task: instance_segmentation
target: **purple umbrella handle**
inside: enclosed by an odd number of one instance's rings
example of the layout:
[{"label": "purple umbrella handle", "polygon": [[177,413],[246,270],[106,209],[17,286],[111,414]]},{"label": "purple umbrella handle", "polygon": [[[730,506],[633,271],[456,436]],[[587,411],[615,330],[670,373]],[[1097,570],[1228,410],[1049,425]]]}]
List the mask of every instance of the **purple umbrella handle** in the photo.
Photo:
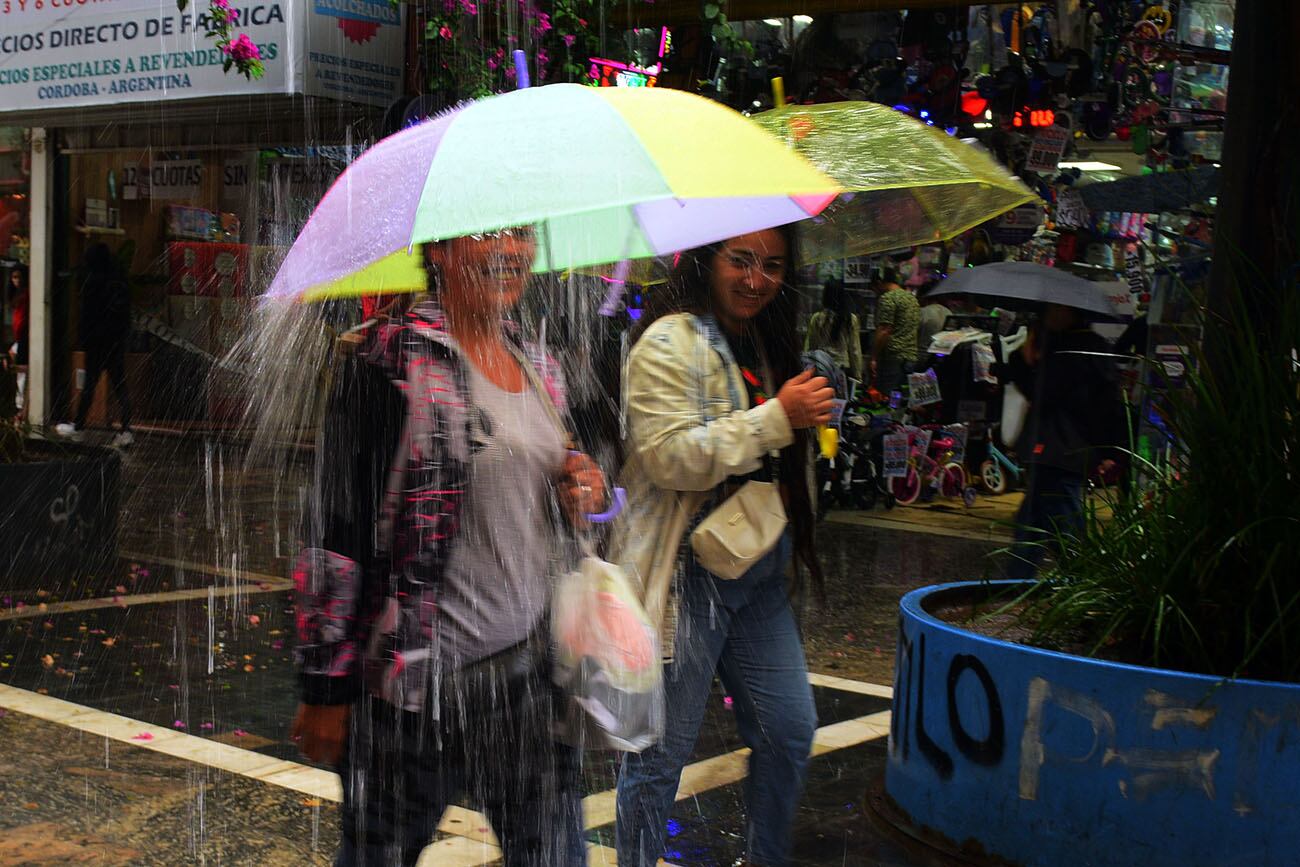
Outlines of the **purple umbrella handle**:
[{"label": "purple umbrella handle", "polygon": [[627,505],[626,490],[621,487],[615,487],[612,492],[610,508],[604,512],[587,514],[586,519],[593,523],[606,523],[613,520]]},{"label": "purple umbrella handle", "polygon": [[516,81],[517,89],[525,89],[531,86],[526,54],[523,50],[517,49],[513,51],[513,57],[516,74]]}]

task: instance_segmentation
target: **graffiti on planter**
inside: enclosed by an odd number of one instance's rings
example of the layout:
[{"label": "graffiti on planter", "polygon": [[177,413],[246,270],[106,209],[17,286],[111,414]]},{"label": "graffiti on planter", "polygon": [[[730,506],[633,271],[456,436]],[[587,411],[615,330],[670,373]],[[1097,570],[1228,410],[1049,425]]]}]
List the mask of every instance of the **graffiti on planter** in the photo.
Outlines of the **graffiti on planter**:
[{"label": "graffiti on planter", "polygon": [[61,552],[80,546],[93,535],[95,519],[81,510],[81,491],[77,484],[69,483],[62,493],[54,497],[46,510],[50,521],[50,531],[34,542],[36,557],[51,557],[62,556]]},{"label": "graffiti on planter", "polygon": [[[947,721],[952,741],[963,757],[979,765],[992,766],[1001,763],[1005,750],[1005,729],[1002,704],[992,677],[982,661],[970,654],[955,654],[949,663],[946,675],[946,691]],[[918,748],[942,780],[952,778],[955,762],[950,754],[939,746],[927,732],[924,695],[926,653],[924,632],[920,633],[915,653],[913,643],[900,628],[897,650],[895,691],[891,714],[891,741],[891,748],[907,758],[913,736]],[[981,738],[972,735],[961,715],[956,698],[958,683],[968,671],[982,689],[987,709],[987,735]]]},{"label": "graffiti on planter", "polygon": [[[1214,748],[1168,749],[1124,745],[1113,714],[1095,698],[1035,676],[1027,685],[1025,719],[1018,746],[1012,745],[1013,760],[1018,760],[1018,794],[1022,800],[1037,800],[1044,766],[1069,767],[1124,768],[1125,776],[1116,782],[1123,797],[1141,800],[1163,789],[1191,789],[1211,800],[1216,798],[1215,775],[1222,753]],[[943,695],[945,708],[927,707],[926,701],[927,663],[926,634],[924,630],[909,635],[900,625],[896,656],[890,752],[906,761],[914,747],[942,781],[952,780],[960,760],[984,767],[999,766],[1007,756],[1005,704],[994,678],[984,662],[970,653],[956,653],[947,661],[944,691],[929,696]],[[1155,689],[1148,689],[1142,697],[1142,718],[1156,732],[1187,728],[1205,730],[1213,724],[1218,710],[1213,705],[1191,703]],[[1092,732],[1075,748],[1054,748],[1044,741],[1047,713],[1075,716]],[[1243,741],[1259,744],[1266,730],[1278,726],[1278,719],[1254,719],[1254,732],[1243,732]],[[965,689],[964,700],[958,701],[959,687]],[[946,719],[947,737],[939,736]],[[1250,808],[1239,803],[1238,810]]]},{"label": "graffiti on planter", "polygon": [[[1220,750],[1166,750],[1116,747],[1116,727],[1112,715],[1095,700],[1036,676],[1028,684],[1028,704],[1020,749],[1019,794],[1022,799],[1032,800],[1037,798],[1041,767],[1047,762],[1083,764],[1100,755],[1100,766],[1119,764],[1129,769],[1131,780],[1119,780],[1120,793],[1143,798],[1161,788],[1186,787],[1201,789],[1211,801],[1215,795],[1213,772],[1220,755]],[[1045,748],[1041,738],[1043,711],[1049,702],[1064,711],[1074,714],[1089,722],[1094,739],[1088,752],[1073,756],[1056,755]],[[1190,725],[1204,729],[1214,717],[1214,709],[1175,706],[1177,698],[1149,689],[1144,699],[1152,711],[1152,728],[1157,730],[1173,725]]]}]

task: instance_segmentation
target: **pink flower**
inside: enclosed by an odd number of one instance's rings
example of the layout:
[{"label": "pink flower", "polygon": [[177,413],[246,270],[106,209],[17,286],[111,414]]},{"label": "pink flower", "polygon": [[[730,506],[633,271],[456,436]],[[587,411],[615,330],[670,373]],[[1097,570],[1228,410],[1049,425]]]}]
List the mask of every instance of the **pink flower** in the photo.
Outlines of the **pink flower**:
[{"label": "pink flower", "polygon": [[251,41],[247,34],[240,34],[237,38],[222,46],[222,50],[231,58],[236,61],[244,61],[260,59],[260,50],[256,44]]},{"label": "pink flower", "polygon": [[546,13],[539,13],[537,20],[536,29],[539,34],[544,33],[553,28],[550,20],[550,16]]},{"label": "pink flower", "polygon": [[439,29],[439,35],[443,40],[451,39],[452,35],[452,32],[448,26],[444,25]]},{"label": "pink flower", "polygon": [[210,0],[210,7],[215,9],[230,10],[229,0]]},{"label": "pink flower", "polygon": [[495,71],[499,66],[499,61],[494,57],[488,57],[486,60],[486,64],[489,70]]},{"label": "pink flower", "polygon": [[566,48],[572,48],[576,41],[576,36],[573,34],[565,34],[563,37],[563,41]]},{"label": "pink flower", "polygon": [[588,24],[587,20],[580,18],[579,17],[578,22],[581,27],[586,28]]},{"label": "pink flower", "polygon": [[476,4],[471,0],[460,0],[461,9],[468,15],[477,15],[478,10]]}]

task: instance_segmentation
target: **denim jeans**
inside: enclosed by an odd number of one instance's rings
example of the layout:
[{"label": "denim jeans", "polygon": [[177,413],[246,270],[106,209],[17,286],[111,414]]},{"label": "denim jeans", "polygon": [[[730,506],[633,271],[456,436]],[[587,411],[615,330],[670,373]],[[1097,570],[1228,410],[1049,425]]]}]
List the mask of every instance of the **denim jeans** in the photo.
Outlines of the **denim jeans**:
[{"label": "denim jeans", "polygon": [[718,579],[690,561],[681,594],[674,660],[665,667],[666,728],[662,742],[640,754],[625,754],[619,777],[616,843],[620,867],[653,867],[664,854],[667,825],[683,769],[695,745],[715,670],[731,698],[741,738],[752,751],[745,786],[747,810],[747,856],[752,863],[775,866],[787,863],[794,813],[804,785],[817,722],[802,644],[788,596],[785,572],[792,550],[788,533],[777,548],[738,580]]},{"label": "denim jeans", "polygon": [[343,785],[342,836],[334,867],[413,867],[433,837],[444,810],[458,796],[466,796],[472,807],[483,809],[501,844],[504,863],[510,867],[583,867],[585,860],[577,751],[552,740],[551,686],[544,674],[520,683],[503,684],[498,681],[457,685],[448,691],[457,695],[441,704],[439,722],[428,714],[402,711],[380,699],[367,696],[355,704],[350,735],[339,770]]},{"label": "denim jeans", "polygon": [[1046,465],[1030,465],[1025,495],[1016,517],[1015,542],[1012,558],[1007,571],[1007,577],[1019,580],[1029,580],[1035,577],[1038,567],[1048,551],[1057,549],[1056,532],[1075,534],[1082,530],[1084,521],[1083,505],[1086,482],[1084,477],[1076,473]]}]

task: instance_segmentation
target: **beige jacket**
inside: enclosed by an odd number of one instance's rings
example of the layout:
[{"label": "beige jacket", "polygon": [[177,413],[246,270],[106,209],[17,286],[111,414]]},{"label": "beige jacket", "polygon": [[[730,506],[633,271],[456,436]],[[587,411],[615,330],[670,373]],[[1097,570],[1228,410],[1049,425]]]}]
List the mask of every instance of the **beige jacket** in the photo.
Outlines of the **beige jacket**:
[{"label": "beige jacket", "polygon": [[608,560],[623,566],[639,589],[647,614],[660,628],[665,657],[671,657],[676,623],[676,604],[672,588],[688,523],[715,488],[729,477],[758,470],[765,455],[793,443],[794,434],[779,401],[773,399],[751,409],[738,366],[713,319],[674,313],[653,323],[630,351],[623,375],[627,415],[626,460],[618,483],[627,490],[628,504],[612,527]]}]

